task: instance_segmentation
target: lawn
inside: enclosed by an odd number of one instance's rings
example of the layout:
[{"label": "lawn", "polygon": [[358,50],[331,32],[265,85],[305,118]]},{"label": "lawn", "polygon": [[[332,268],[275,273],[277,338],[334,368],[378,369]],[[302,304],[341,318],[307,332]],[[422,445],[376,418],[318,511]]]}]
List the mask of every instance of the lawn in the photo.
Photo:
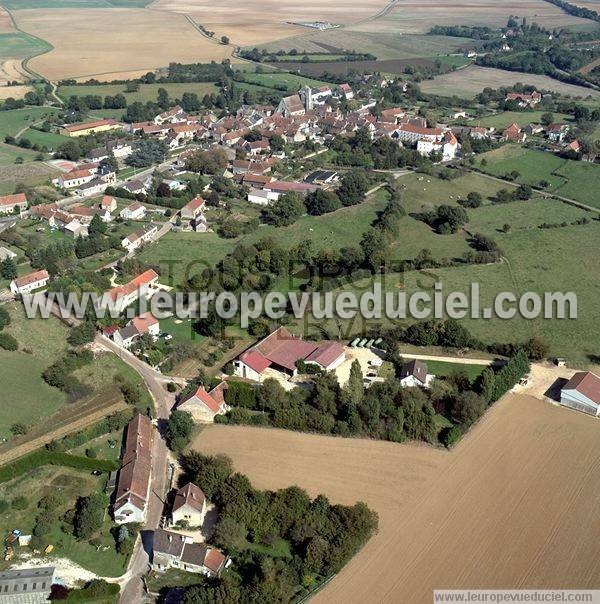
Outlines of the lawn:
[{"label": "lawn", "polygon": [[[38,502],[43,496],[51,494],[59,496],[62,500],[56,511],[58,517],[74,507],[78,497],[88,495],[103,488],[105,476],[94,477],[88,472],[65,467],[51,466],[43,466],[33,470],[26,475],[0,485],[0,499],[11,502],[17,497],[25,497],[25,506],[21,509],[11,505],[10,512],[0,515],[0,534],[5,535],[14,529],[19,529],[24,534],[31,534],[38,513]],[[104,526],[95,538],[101,546],[110,546],[107,550],[99,549],[88,541],[77,541],[72,535],[61,530],[62,523],[58,520],[51,525],[51,531],[46,537],[47,544],[54,545],[54,551],[46,558],[51,565],[53,557],[67,557],[85,568],[102,576],[120,576],[126,567],[127,558],[116,553],[114,549],[114,539],[110,533],[112,523],[107,516]],[[8,563],[2,562],[0,568],[7,567]]]},{"label": "lawn", "polygon": [[[600,314],[597,300],[600,295],[600,284],[595,276],[597,272],[597,242],[600,235],[600,224],[595,221],[588,224],[552,229],[519,229],[495,238],[505,252],[506,261],[491,265],[472,265],[398,274],[390,273],[376,279],[385,291],[396,292],[405,291],[408,296],[417,291],[432,291],[434,283],[441,282],[445,293],[456,291],[468,293],[472,283],[480,284],[480,308],[493,306],[493,297],[502,292],[512,292],[517,296],[530,291],[543,295],[544,292],[574,292],[577,296],[578,318],[560,320],[539,318],[532,320],[517,317],[509,321],[493,317],[487,320],[465,317],[461,322],[477,337],[486,343],[523,341],[535,335],[544,337],[550,343],[552,356],[565,356],[572,366],[586,367],[599,352],[597,330]],[[342,322],[318,320],[308,316],[297,323],[298,329],[305,333],[322,334],[323,329],[333,337],[338,337],[340,326],[343,339],[349,339],[380,323],[391,324],[388,319],[365,321],[358,319]],[[372,289],[373,280],[368,279],[343,288],[358,293]],[[545,221],[544,208],[540,207],[539,222]],[[509,219],[512,205],[503,206]],[[407,320],[393,321],[401,325],[409,324]],[[485,212],[489,207],[483,207],[476,212]]]},{"label": "lawn", "polygon": [[440,361],[423,360],[427,365],[428,373],[441,377],[446,377],[453,374],[460,373],[466,375],[472,383],[482,372],[486,366],[482,365],[465,364]]},{"label": "lawn", "polygon": [[116,461],[120,460],[121,449],[123,437],[123,430],[119,430],[108,434],[104,434],[81,445],[68,452],[79,456],[85,456],[87,449],[93,449],[96,453],[98,458]]},{"label": "lawn", "polygon": [[[102,97],[123,94],[127,100],[128,105],[138,101],[143,102],[152,101],[156,101],[159,89],[163,88],[167,90],[171,98],[177,99],[181,99],[184,92],[195,93],[202,99],[204,95],[218,92],[217,87],[211,83],[167,83],[163,84],[140,84],[139,91],[135,92],[125,92],[126,87],[125,84],[112,84],[92,85],[70,86],[59,86],[57,95],[66,100],[71,96],[78,96],[97,95]],[[122,114],[126,110],[117,110]]]},{"label": "lawn", "polygon": [[[546,111],[507,111],[492,115],[475,119],[476,125],[488,128],[494,128],[498,130],[503,130],[509,125],[513,123],[523,127],[531,123],[539,124],[541,121],[541,117]],[[551,113],[554,117],[554,123],[561,123],[569,121],[569,116],[559,113]]]},{"label": "lawn", "polygon": [[19,352],[0,350],[0,382],[2,386],[2,400],[7,403],[0,418],[0,436],[7,437],[11,425],[18,422],[27,425],[34,424],[58,410],[66,401],[66,397],[61,391],[48,385],[41,377],[41,373],[65,352],[67,328],[55,318],[28,320],[21,306],[16,304],[7,305],[11,318],[11,323],[4,331],[14,336],[19,344]]},{"label": "lawn", "polygon": [[597,193],[600,187],[600,165],[564,159],[547,152],[529,149],[518,145],[505,145],[496,150],[483,154],[488,164],[483,166],[479,164],[480,169],[490,174],[501,177],[508,173],[515,171],[519,173],[517,182],[538,186],[541,181],[546,181],[551,185],[546,189],[559,195],[576,200],[591,206],[600,208],[600,199]]},{"label": "lawn", "polygon": [[273,71],[275,72],[260,73],[245,72],[244,75],[246,83],[272,88],[276,89],[278,85],[283,85],[287,86],[288,91],[296,91],[301,87],[307,85],[315,87],[326,85],[332,86],[326,82],[311,78],[283,71]]}]

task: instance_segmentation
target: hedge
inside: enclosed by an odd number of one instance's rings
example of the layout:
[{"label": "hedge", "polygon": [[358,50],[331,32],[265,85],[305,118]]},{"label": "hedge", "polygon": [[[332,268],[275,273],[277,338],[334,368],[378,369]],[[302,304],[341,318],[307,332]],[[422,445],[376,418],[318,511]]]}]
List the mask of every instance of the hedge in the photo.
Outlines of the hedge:
[{"label": "hedge", "polygon": [[0,469],[0,483],[6,482],[23,475],[32,470],[45,465],[51,465],[69,467],[80,470],[89,471],[99,471],[105,473],[118,470],[120,466],[118,462],[110,460],[98,459],[93,459],[81,456],[77,456],[62,452],[52,452],[45,449],[41,449],[12,462]]}]

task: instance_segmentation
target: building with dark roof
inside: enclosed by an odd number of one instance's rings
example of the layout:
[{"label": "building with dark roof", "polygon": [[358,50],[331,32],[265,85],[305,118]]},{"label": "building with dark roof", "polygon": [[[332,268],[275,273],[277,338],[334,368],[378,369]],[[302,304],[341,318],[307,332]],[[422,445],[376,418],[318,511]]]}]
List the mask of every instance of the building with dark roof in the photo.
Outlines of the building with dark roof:
[{"label": "building with dark roof", "polygon": [[411,360],[403,365],[400,377],[400,382],[403,387],[427,387],[435,376],[431,374],[428,374],[428,367],[425,362],[418,360]]},{"label": "building with dark roof", "polygon": [[189,483],[177,491],[173,502],[172,511],[172,520],[174,524],[179,524],[186,523],[187,526],[196,527],[201,527],[204,521],[207,507],[206,497],[201,489],[193,483]]},{"label": "building with dark roof", "polygon": [[195,573],[199,573],[208,576],[219,576],[223,570],[229,566],[230,560],[227,556],[217,549],[202,543],[194,543],[191,537],[161,529],[154,530],[153,544],[152,569],[163,572],[171,568],[176,568]]},{"label": "building with dark roof", "polygon": [[38,567],[15,570],[0,571],[0,602],[8,604],[36,604],[48,601],[54,579],[55,567]]}]

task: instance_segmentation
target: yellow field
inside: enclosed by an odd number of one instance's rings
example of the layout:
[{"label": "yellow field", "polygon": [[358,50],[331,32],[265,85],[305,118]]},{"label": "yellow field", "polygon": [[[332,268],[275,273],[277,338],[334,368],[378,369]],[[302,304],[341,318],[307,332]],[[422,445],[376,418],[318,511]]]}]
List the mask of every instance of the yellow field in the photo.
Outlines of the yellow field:
[{"label": "yellow field", "polygon": [[504,86],[511,86],[519,82],[526,84],[533,85],[542,90],[548,90],[577,97],[585,97],[590,96],[596,99],[600,98],[600,92],[591,89],[562,82],[544,75],[515,72],[472,65],[464,69],[437,76],[431,80],[424,80],[419,85],[424,92],[449,96],[456,95],[466,98],[473,97],[486,87],[497,88]]},{"label": "yellow field", "polygon": [[40,37],[53,45],[54,50],[31,60],[30,67],[52,80],[94,77],[100,80],[108,80],[138,75],[173,62],[219,61],[231,55],[231,49],[211,42],[198,33],[183,15],[140,9],[35,9],[15,12],[19,25],[24,31]]},{"label": "yellow field", "polygon": [[434,25],[485,25],[497,27],[505,25],[509,15],[514,14],[548,28],[572,25],[590,26],[591,21],[568,15],[558,7],[541,0],[504,0],[500,3],[496,0],[424,0],[420,1],[408,0],[400,0],[385,14],[367,24],[361,24],[355,28],[365,31],[389,31],[407,33],[425,33]]},{"label": "yellow field", "polygon": [[494,406],[453,451],[447,452],[424,446],[331,437],[248,427],[211,426],[203,431],[192,446],[208,453],[225,453],[232,457],[236,469],[248,475],[257,487],[272,489],[298,484],[313,496],[322,492],[334,502],[350,504],[362,499],[380,514],[379,532],[313,601],[327,603],[398,602],[431,604],[433,588],[600,588],[597,560],[600,555],[600,541],[597,537],[597,511],[594,503],[600,499],[599,420],[522,395],[509,395]]},{"label": "yellow field", "polygon": [[301,35],[316,30],[287,24],[291,21],[327,21],[337,24],[347,24],[356,22],[370,17],[386,6],[386,0],[339,0],[327,2],[320,0],[309,0],[301,2],[293,2],[289,0],[250,0],[243,2],[236,0],[221,0],[217,3],[207,0],[159,0],[153,4],[151,8],[188,14],[209,31],[214,31],[217,38],[226,34],[234,44],[242,46],[263,43],[297,34]]},{"label": "yellow field", "polygon": [[12,21],[7,11],[0,5],[0,34],[5,33],[10,33],[15,31]]}]

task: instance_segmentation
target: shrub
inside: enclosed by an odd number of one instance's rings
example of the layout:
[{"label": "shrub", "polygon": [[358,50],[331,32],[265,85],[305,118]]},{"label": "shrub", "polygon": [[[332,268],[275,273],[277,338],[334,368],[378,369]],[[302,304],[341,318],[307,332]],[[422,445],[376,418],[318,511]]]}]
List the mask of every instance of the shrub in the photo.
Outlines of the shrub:
[{"label": "shrub", "polygon": [[0,348],[9,351],[18,351],[18,343],[16,339],[12,335],[5,333],[0,333]]}]

